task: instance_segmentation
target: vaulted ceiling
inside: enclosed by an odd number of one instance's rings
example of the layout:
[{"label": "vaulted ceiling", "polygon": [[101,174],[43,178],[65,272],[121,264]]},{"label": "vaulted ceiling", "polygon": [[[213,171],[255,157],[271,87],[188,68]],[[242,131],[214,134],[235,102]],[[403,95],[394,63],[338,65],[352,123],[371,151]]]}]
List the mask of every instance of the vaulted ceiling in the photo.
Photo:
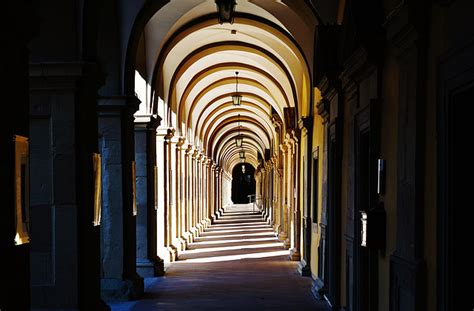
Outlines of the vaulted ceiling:
[{"label": "vaulted ceiling", "polygon": [[[241,133],[244,138],[243,148],[246,152],[246,161],[256,167],[258,163],[258,154],[264,155],[267,148],[273,152],[280,140],[274,126],[275,122],[285,125],[284,108],[295,108],[297,118],[309,115],[312,95],[311,72],[313,57],[314,32],[317,21],[310,7],[303,1],[237,0],[234,24],[219,24],[217,20],[216,7],[214,0],[175,0],[168,3],[153,15],[146,25],[140,40],[135,83],[137,92],[143,101],[138,114],[158,114],[163,120],[161,126],[175,128],[178,134],[194,145],[228,172],[239,162],[239,150],[235,143],[235,137]],[[238,90],[242,97],[242,104],[234,107],[231,96],[236,92],[236,72],[238,72]]]}]

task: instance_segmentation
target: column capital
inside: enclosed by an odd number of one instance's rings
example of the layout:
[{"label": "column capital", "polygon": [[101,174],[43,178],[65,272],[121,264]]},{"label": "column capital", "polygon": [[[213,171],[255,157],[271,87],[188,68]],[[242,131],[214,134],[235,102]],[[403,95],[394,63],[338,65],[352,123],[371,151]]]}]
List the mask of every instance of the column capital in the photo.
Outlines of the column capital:
[{"label": "column capital", "polygon": [[194,152],[194,146],[191,144],[186,144],[186,149],[184,150],[187,157],[188,156],[192,156]]},{"label": "column capital", "polygon": [[310,116],[305,116],[307,117],[303,117],[298,120],[298,126],[302,133],[305,134],[312,130],[313,124],[313,118]]},{"label": "column capital", "polygon": [[273,164],[274,165],[278,163],[278,159],[277,155],[273,155],[270,159],[270,160]]},{"label": "column capital", "polygon": [[172,139],[170,138],[174,136],[174,129],[170,128],[166,128],[166,127],[161,128],[159,127],[156,131],[156,136],[158,136],[162,137],[167,140]]},{"label": "column capital", "polygon": [[177,148],[179,148],[181,150],[185,149],[187,147],[182,147],[185,145],[186,141],[185,137],[181,136],[177,136],[176,139],[176,144]]},{"label": "column capital", "polygon": [[157,115],[136,115],[134,116],[135,118],[134,122],[135,124],[135,128],[143,129],[152,130],[156,131],[161,122],[162,119]]},{"label": "column capital", "polygon": [[209,157],[206,157],[206,164],[209,168],[210,167],[213,165],[213,159]]}]

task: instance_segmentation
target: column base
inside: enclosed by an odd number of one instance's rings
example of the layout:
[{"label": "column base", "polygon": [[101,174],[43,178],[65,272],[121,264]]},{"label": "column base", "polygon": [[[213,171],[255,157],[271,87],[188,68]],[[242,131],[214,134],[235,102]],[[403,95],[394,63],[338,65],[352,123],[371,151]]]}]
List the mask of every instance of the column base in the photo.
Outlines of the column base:
[{"label": "column base", "polygon": [[184,233],[183,234],[183,238],[186,242],[186,247],[191,243],[193,242],[193,234],[188,231]]},{"label": "column base", "polygon": [[183,251],[187,249],[188,243],[187,239],[183,236],[182,235],[179,239],[181,243],[182,249],[181,247],[181,251]]},{"label": "column base", "polygon": [[311,276],[311,271],[310,264],[305,261],[305,259],[300,259],[302,260],[298,263],[297,268],[298,273],[302,276]]},{"label": "column base", "polygon": [[311,290],[312,293],[315,298],[319,300],[325,300],[324,296],[326,293],[326,289],[324,285],[324,282],[319,278],[317,278],[313,280],[313,284]]},{"label": "column base", "polygon": [[290,255],[289,257],[291,261],[300,261],[301,258],[300,253],[296,248],[292,248],[290,251]]},{"label": "column base", "polygon": [[201,223],[197,223],[199,224],[196,224],[197,235],[199,236],[203,231],[203,229],[204,229],[202,224]]},{"label": "column base", "polygon": [[178,254],[177,250],[174,245],[171,245],[167,247],[166,248],[170,256],[170,262],[176,261],[177,257],[177,252]]},{"label": "column base", "polygon": [[279,240],[283,242],[287,239],[287,236],[285,232],[278,232],[277,235]]},{"label": "column base", "polygon": [[165,271],[164,268],[164,261],[158,257],[154,260],[150,260],[146,258],[137,259],[136,265],[137,273],[142,277],[150,277],[163,276]]},{"label": "column base", "polygon": [[274,224],[273,227],[274,231],[276,236],[279,236],[280,229],[280,225],[278,224]]},{"label": "column base", "polygon": [[125,279],[105,278],[101,279],[101,297],[106,301],[113,301],[134,300],[138,299],[143,296],[144,290],[144,279],[137,275],[129,279]]},{"label": "column base", "polygon": [[179,238],[175,238],[172,243],[172,245],[171,247],[175,248],[176,252],[177,253],[178,253],[186,249],[186,244],[184,240],[185,239]]},{"label": "column base", "polygon": [[291,242],[289,238],[286,238],[283,243],[284,243],[284,247],[285,249],[289,249],[291,245]]},{"label": "column base", "polygon": [[194,228],[191,228],[190,233],[192,236],[193,241],[199,236],[199,232],[197,228],[196,227],[192,227]]}]

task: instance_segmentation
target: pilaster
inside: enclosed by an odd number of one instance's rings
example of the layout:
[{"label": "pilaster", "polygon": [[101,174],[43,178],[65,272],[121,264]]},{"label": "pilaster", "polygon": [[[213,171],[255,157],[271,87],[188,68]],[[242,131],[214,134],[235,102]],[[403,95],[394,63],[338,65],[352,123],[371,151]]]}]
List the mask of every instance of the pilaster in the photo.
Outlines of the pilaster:
[{"label": "pilaster", "polygon": [[164,274],[164,264],[162,259],[157,256],[157,195],[156,186],[157,188],[156,153],[156,130],[159,125],[161,118],[150,116],[136,116],[135,121],[135,148],[137,203],[137,226],[136,235],[137,245],[136,249],[137,255],[137,272],[143,277],[152,277]]},{"label": "pilaster", "polygon": [[134,149],[134,133],[133,114],[138,108],[139,100],[133,96],[111,96],[99,98],[99,148],[102,152],[102,184],[102,233],[102,275],[101,288],[104,299],[110,300],[119,298],[124,299],[135,299],[143,294],[143,280],[136,272],[136,218],[134,184],[137,181],[133,179]]}]

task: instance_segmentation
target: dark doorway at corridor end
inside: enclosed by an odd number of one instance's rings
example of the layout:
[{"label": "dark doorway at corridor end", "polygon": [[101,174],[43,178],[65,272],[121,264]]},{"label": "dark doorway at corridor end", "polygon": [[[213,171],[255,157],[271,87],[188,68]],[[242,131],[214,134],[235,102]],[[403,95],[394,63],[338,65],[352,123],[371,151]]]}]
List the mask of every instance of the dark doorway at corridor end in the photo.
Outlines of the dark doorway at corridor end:
[{"label": "dark doorway at corridor end", "polygon": [[234,167],[232,173],[232,200],[234,204],[249,203],[249,195],[255,195],[256,191],[256,184],[254,176],[255,170],[253,166],[247,163],[240,163]]}]

